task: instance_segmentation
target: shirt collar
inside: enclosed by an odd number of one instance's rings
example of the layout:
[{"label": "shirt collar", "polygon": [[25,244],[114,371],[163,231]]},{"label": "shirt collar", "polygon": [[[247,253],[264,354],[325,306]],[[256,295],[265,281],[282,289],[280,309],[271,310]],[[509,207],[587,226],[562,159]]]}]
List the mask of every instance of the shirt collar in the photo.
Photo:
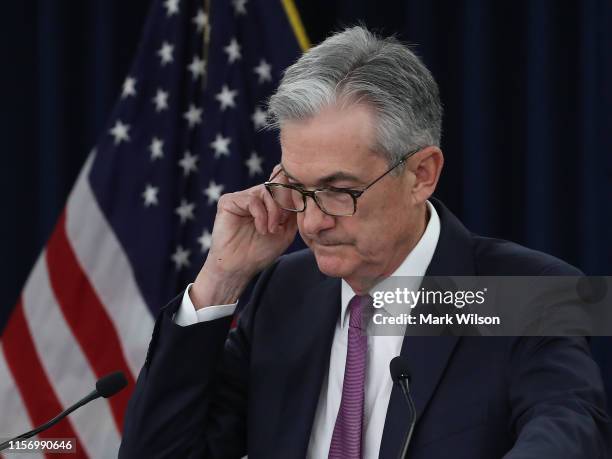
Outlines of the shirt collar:
[{"label": "shirt collar", "polygon": [[[440,220],[437,212],[434,206],[427,200],[427,208],[429,212],[429,220],[425,230],[421,238],[417,244],[400,265],[392,274],[390,277],[399,276],[410,276],[416,280],[422,278],[425,274],[430,263],[437,245],[440,233]],[[355,293],[346,281],[342,278],[341,285],[341,325],[343,329],[348,323],[348,317],[347,310],[349,302]],[[384,290],[386,284],[389,278],[388,277],[372,288],[370,292],[376,290]]]}]

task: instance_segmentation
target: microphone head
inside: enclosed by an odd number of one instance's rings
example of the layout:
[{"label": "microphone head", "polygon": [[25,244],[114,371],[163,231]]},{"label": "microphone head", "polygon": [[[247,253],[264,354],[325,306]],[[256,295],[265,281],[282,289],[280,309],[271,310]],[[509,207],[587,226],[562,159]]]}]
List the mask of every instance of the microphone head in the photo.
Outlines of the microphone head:
[{"label": "microphone head", "polygon": [[407,379],[409,383],[411,378],[410,372],[409,365],[405,357],[399,356],[395,356],[390,362],[390,372],[393,382],[396,383],[402,379]]},{"label": "microphone head", "polygon": [[119,371],[107,375],[99,379],[96,383],[96,389],[99,395],[105,398],[109,398],[127,386],[127,380],[123,372]]}]

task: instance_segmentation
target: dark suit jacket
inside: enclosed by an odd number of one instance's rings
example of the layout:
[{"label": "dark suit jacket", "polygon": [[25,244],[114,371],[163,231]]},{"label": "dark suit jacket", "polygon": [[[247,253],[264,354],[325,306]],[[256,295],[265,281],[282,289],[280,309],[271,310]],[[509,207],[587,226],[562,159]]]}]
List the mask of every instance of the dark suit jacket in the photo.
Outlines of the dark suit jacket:
[{"label": "dark suit jacket", "polygon": [[[230,331],[230,317],[181,328],[171,320],[180,303],[180,295],[162,310],[156,323],[148,354],[127,411],[120,458],[186,457],[239,458],[248,452],[249,459],[301,458],[306,452],[324,375],[328,370],[331,344],[340,308],[340,280],[321,274],[311,251],[303,251],[282,257],[261,275],[249,304],[244,309],[235,329]],[[409,360],[413,375],[411,387],[418,418],[408,456],[413,459],[459,458],[468,459],[585,458],[592,459],[609,457],[610,426],[600,372],[591,357],[586,338],[498,338],[441,336],[437,337],[405,337],[401,353]],[[439,201],[433,200],[441,220],[441,235],[427,275],[579,275],[578,271],[562,261],[509,242],[481,237],[470,233]],[[408,407],[398,387],[394,387],[389,404],[379,457],[397,458],[408,424]]]}]

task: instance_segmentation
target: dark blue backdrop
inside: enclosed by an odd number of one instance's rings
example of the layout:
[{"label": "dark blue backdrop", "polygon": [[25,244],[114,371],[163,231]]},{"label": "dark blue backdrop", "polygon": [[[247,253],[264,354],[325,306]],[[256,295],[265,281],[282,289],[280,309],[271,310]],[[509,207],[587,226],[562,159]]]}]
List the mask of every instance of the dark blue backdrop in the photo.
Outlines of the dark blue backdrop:
[{"label": "dark blue backdrop", "polygon": [[[302,0],[297,2],[312,41],[317,42],[335,28],[358,21],[416,44],[416,52],[422,56],[440,84],[445,110],[443,146],[447,163],[437,195],[475,232],[510,239],[565,259],[590,274],[612,274],[612,25],[612,4],[609,0],[559,1],[430,1]],[[25,0],[3,4],[0,21],[1,95],[0,146],[2,150],[0,177],[0,203],[4,222],[0,226],[0,299],[0,331],[33,263],[55,223],[76,175],[108,116],[133,55],[150,0],[92,0],[80,2],[61,0]],[[609,339],[594,341],[594,349],[608,380],[612,386],[612,352]]]}]

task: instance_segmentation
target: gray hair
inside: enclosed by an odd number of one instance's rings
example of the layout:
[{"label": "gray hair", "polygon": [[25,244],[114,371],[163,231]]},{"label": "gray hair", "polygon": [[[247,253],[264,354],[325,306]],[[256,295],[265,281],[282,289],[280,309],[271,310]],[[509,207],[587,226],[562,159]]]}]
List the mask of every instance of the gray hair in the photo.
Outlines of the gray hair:
[{"label": "gray hair", "polygon": [[362,26],[355,26],[335,34],[303,54],[294,64],[287,68],[276,92],[268,101],[270,120],[269,127],[281,129],[284,122],[304,120],[314,116],[326,107],[339,103],[365,103],[374,108],[378,116],[376,149],[386,155],[391,164],[411,150],[430,145],[440,146],[442,110],[437,84],[428,70],[416,55],[406,46],[393,37],[381,38]]}]

